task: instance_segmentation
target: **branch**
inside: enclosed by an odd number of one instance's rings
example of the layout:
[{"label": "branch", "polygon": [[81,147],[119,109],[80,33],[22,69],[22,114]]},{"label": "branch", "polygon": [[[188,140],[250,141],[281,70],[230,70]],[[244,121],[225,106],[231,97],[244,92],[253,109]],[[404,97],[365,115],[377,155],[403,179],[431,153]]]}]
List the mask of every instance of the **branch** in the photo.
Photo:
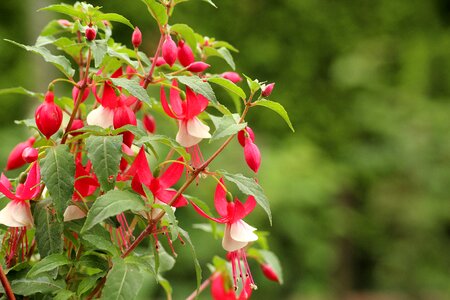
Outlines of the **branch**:
[{"label": "branch", "polygon": [[15,300],[16,299],[14,294],[11,288],[11,286],[4,272],[3,268],[0,263],[0,280],[3,287],[8,298],[8,299],[13,300]]}]

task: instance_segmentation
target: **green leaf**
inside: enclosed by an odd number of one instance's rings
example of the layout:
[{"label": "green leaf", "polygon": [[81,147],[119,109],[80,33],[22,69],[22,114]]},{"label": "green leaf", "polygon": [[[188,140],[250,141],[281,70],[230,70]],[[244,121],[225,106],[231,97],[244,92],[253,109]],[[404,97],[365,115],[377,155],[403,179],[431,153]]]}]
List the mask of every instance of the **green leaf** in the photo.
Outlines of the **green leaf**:
[{"label": "green leaf", "polygon": [[163,135],[155,135],[151,136],[145,136],[139,140],[139,144],[156,143],[160,143],[168,146],[172,148],[180,154],[185,160],[185,161],[189,161],[190,159],[190,154],[188,154],[185,148],[181,146],[174,140],[173,139]]},{"label": "green leaf", "polygon": [[44,95],[45,94],[32,92],[22,87],[16,87],[12,88],[0,89],[0,95],[9,94],[19,94],[26,95],[31,97],[35,97],[40,99],[44,99]]},{"label": "green leaf", "polygon": [[192,49],[195,53],[197,46],[197,41],[196,43],[195,33],[192,28],[185,24],[175,24],[170,27],[171,32],[175,32],[179,34],[187,43]]},{"label": "green leaf", "polygon": [[81,231],[82,234],[87,231],[94,226],[99,223],[110,217],[114,216],[128,210],[137,211],[141,211],[145,209],[145,203],[139,195],[127,191],[115,190],[111,190],[96,200],[88,212],[86,220],[84,225]]},{"label": "green leaf", "polygon": [[133,264],[125,263],[127,262],[122,259],[116,257],[113,261],[113,267],[109,272],[107,276],[106,283],[103,289],[102,294],[102,299],[108,300],[113,299],[135,299],[137,294],[141,288],[144,278],[141,273],[138,267]]},{"label": "green leaf", "polygon": [[[129,56],[128,55],[124,53],[120,53],[108,47],[107,52],[107,57],[114,57],[119,59],[120,60],[136,69],[138,67],[138,63],[131,60]],[[114,66],[113,70],[117,69],[117,66]]]},{"label": "green leaf", "polygon": [[272,218],[269,201],[264,193],[263,189],[261,187],[254,179],[246,177],[241,174],[231,174],[224,171],[219,171],[225,178],[227,180],[236,184],[240,191],[247,195],[251,195],[254,196],[257,202],[264,210],[267,214],[269,218],[270,224],[272,224]]},{"label": "green leaf", "polygon": [[216,104],[217,102],[214,92],[208,82],[204,82],[203,79],[202,79],[197,76],[165,76],[169,79],[175,79],[189,87],[195,92],[202,95],[212,102]]},{"label": "green leaf", "polygon": [[35,236],[37,244],[38,251],[42,259],[43,258],[52,254],[59,253],[63,253],[63,238],[62,238],[64,227],[62,220],[60,221],[57,219],[56,214],[53,208],[51,200],[47,199],[48,200],[42,200],[37,203],[34,210],[34,218],[36,227],[36,231]]},{"label": "green leaf", "polygon": [[96,249],[102,250],[107,252],[114,256],[120,255],[119,254],[118,249],[113,245],[111,241],[104,238],[98,235],[92,234],[86,234],[82,236],[82,240],[88,243],[88,244]]},{"label": "green leaf", "polygon": [[124,78],[111,78],[111,82],[112,81],[114,85],[121,87],[126,90],[133,96],[144,102],[150,106],[151,108],[152,104],[151,101],[147,93],[147,92],[137,81]]},{"label": "green leaf", "polygon": [[55,293],[65,288],[65,283],[62,279],[54,281],[47,277],[38,277],[40,278],[27,279],[23,279],[13,280],[11,283],[11,287],[15,294],[20,295],[26,296],[38,293],[46,294],[47,293]]},{"label": "green leaf", "polygon": [[235,65],[234,60],[231,54],[227,48],[223,47],[218,49],[211,47],[206,47],[204,50],[206,55],[209,56],[216,56],[221,58],[225,60],[230,67],[234,70],[235,70]]},{"label": "green leaf", "polygon": [[74,58],[79,59],[80,52],[82,49],[84,45],[76,42],[66,37],[62,37],[58,39],[51,42],[61,50],[65,52]]},{"label": "green leaf", "polygon": [[295,131],[287,113],[283,106],[280,103],[264,99],[263,99],[256,101],[252,104],[256,105],[266,107],[274,111],[280,115],[285,121],[289,127],[294,133]]},{"label": "green leaf", "polygon": [[29,271],[27,275],[27,277],[31,278],[41,274],[42,273],[50,271],[58,267],[69,264],[71,263],[67,256],[63,254],[54,254],[47,256],[40,261],[35,264]]},{"label": "green leaf", "polygon": [[208,77],[208,82],[211,82],[221,86],[230,92],[238,96],[242,99],[246,99],[247,97],[244,91],[238,86],[229,80],[219,77],[210,77],[209,79]]},{"label": "green leaf", "polygon": [[101,64],[105,55],[106,55],[108,49],[107,44],[104,40],[96,40],[95,42],[89,43],[91,47],[91,50],[93,54],[95,65],[96,68],[98,68]]},{"label": "green leaf", "polygon": [[74,190],[74,186],[75,164],[73,155],[71,154],[67,145],[59,145],[48,149],[43,163],[41,173],[42,171],[43,180],[47,187],[51,196],[56,209],[58,218],[61,219],[70,199],[71,201]]},{"label": "green leaf", "polygon": [[63,289],[65,290],[60,290],[55,296],[53,299],[56,300],[68,300],[75,296],[75,293],[69,290],[67,290]]},{"label": "green leaf", "polygon": [[128,26],[132,29],[134,30],[134,27],[128,19],[121,15],[116,13],[104,13],[97,16],[96,17],[101,20],[104,20],[118,22],[124,24]]},{"label": "green leaf", "polygon": [[202,277],[202,270],[199,262],[197,258],[196,252],[193,244],[188,233],[184,230],[180,228],[179,229],[180,234],[184,237],[184,239],[190,247],[194,262],[195,269],[197,282],[197,293],[198,291],[201,283]]},{"label": "green leaf", "polygon": [[95,172],[103,190],[108,191],[114,187],[115,179],[119,169],[119,165],[122,153],[122,136],[91,136],[86,139],[86,145],[88,157],[91,161]]},{"label": "green leaf", "polygon": [[258,249],[258,251],[261,255],[266,263],[269,264],[277,275],[279,280],[280,284],[283,284],[283,277],[281,265],[278,258],[277,257],[273,252],[266,250],[262,250]]},{"label": "green leaf", "polygon": [[91,289],[96,285],[98,279],[104,276],[104,274],[103,273],[99,273],[85,278],[79,283],[77,290],[77,295],[81,296],[83,294],[87,292]]},{"label": "green leaf", "polygon": [[223,47],[234,52],[239,52],[239,50],[234,47],[234,46],[227,42],[223,41],[216,41],[213,43],[213,47],[216,48],[221,48]]},{"label": "green leaf", "polygon": [[168,17],[166,9],[163,5],[155,0],[142,0],[147,6],[148,10],[153,17],[158,23],[161,26],[167,24],[168,20]]},{"label": "green leaf", "polygon": [[171,285],[169,281],[163,277],[162,276],[158,276],[158,279],[159,283],[163,288],[166,293],[167,300],[168,299],[172,299],[172,292],[173,290]]},{"label": "green leaf", "polygon": [[232,115],[226,115],[220,118],[210,115],[210,117],[214,124],[216,129],[210,140],[210,142],[235,134],[247,127],[247,123],[237,123],[236,116],[238,121],[240,117],[236,114]]},{"label": "green leaf", "polygon": [[83,12],[70,5],[62,3],[63,4],[59,4],[51,5],[40,9],[37,11],[52,11],[57,12],[68,15],[72,17],[78,18],[82,19],[84,16]]},{"label": "green leaf", "polygon": [[72,77],[75,73],[75,71],[72,67],[70,61],[65,57],[60,55],[58,56],[53,55],[49,50],[43,47],[29,46],[18,43],[11,40],[5,39],[5,41],[9,42],[18,46],[24,49],[38,54],[42,56],[46,62],[52,63],[56,67],[63,73],[68,77]]},{"label": "green leaf", "polygon": [[261,88],[261,87],[260,83],[256,80],[251,79],[251,78],[244,74],[243,74],[246,79],[248,85],[252,94],[253,94]]},{"label": "green leaf", "polygon": [[211,0],[202,0],[205,2],[216,8],[217,8],[216,4]]}]

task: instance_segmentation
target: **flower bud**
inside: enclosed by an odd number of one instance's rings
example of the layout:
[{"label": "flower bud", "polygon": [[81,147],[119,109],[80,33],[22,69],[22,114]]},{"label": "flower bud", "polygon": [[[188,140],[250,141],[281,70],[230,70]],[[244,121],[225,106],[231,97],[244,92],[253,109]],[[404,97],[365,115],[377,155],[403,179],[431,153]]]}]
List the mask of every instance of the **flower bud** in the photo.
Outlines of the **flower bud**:
[{"label": "flower bud", "polygon": [[85,33],[86,39],[89,41],[93,41],[96,37],[96,35],[97,33],[95,29],[91,27],[87,27],[89,28],[86,28]]},{"label": "flower bud", "polygon": [[262,92],[262,96],[264,97],[266,97],[270,96],[273,90],[275,83],[271,83],[267,85],[263,88]]},{"label": "flower bud", "polygon": [[206,70],[206,69],[210,67],[210,65],[206,63],[199,61],[201,62],[195,62],[189,65],[187,68],[188,71],[196,73],[198,72],[202,72]]},{"label": "flower bud", "polygon": [[250,138],[246,138],[245,142],[244,151],[245,160],[246,160],[248,166],[256,173],[257,173],[261,163],[261,155],[259,150],[257,146],[252,142]]},{"label": "flower bud", "polygon": [[242,79],[239,75],[238,73],[234,72],[225,72],[221,74],[221,78],[222,77],[231,81],[234,83],[238,83],[238,82],[242,81]]},{"label": "flower bud", "polygon": [[132,43],[135,48],[137,48],[141,45],[142,41],[142,34],[138,27],[136,26],[134,31],[132,35]]},{"label": "flower bud", "polygon": [[[74,101],[74,104],[77,100],[79,95],[80,90],[78,86],[80,86],[82,85],[82,81],[78,81],[76,86],[73,87],[72,92],[72,97]],[[85,88],[81,99],[81,103],[85,101],[89,95],[90,91],[90,89],[89,88]]]},{"label": "flower bud", "polygon": [[52,91],[48,91],[45,97],[45,102],[38,106],[35,112],[35,121],[38,128],[41,133],[48,139],[59,130],[60,126],[61,126],[63,117],[61,108],[54,103],[54,94]]},{"label": "flower bud", "polygon": [[167,64],[167,63],[163,57],[157,57],[156,60],[156,64],[155,62],[156,67],[159,67],[163,65]]},{"label": "flower bud", "polygon": [[178,44],[178,59],[182,66],[186,67],[193,63],[195,60],[195,58],[192,49],[182,40],[180,40]]},{"label": "flower bud", "polygon": [[250,137],[251,141],[254,142],[255,140],[255,136],[253,130],[249,127],[247,127],[243,130],[239,131],[237,137],[240,144],[243,148],[245,145],[245,140],[247,136]]},{"label": "flower bud", "polygon": [[73,136],[79,135],[83,133],[84,132],[73,132],[80,129],[84,127],[84,125],[83,120],[79,119],[75,119],[72,124],[70,130],[70,134]]},{"label": "flower bud", "polygon": [[270,265],[266,264],[261,264],[261,269],[266,278],[267,278],[270,280],[280,283],[279,278],[278,276]]},{"label": "flower bud", "polygon": [[155,133],[156,128],[156,124],[155,120],[153,116],[149,114],[146,115],[145,114],[142,121],[145,128],[149,133]]},{"label": "flower bud", "polygon": [[71,22],[65,19],[60,19],[56,21],[59,22],[57,23],[63,27],[69,27],[73,24]]},{"label": "flower bud", "polygon": [[36,148],[30,147],[28,147],[24,149],[22,153],[22,157],[26,163],[31,163],[37,160],[38,156],[38,151]]},{"label": "flower bud", "polygon": [[175,43],[172,39],[170,35],[167,35],[162,47],[162,55],[165,61],[172,67],[175,62],[177,58],[177,47]]},{"label": "flower bud", "polygon": [[8,157],[7,161],[6,170],[11,170],[19,168],[25,164],[27,162],[23,159],[22,155],[23,151],[27,148],[32,146],[35,142],[35,138],[31,136],[27,141],[19,143],[14,147]]}]

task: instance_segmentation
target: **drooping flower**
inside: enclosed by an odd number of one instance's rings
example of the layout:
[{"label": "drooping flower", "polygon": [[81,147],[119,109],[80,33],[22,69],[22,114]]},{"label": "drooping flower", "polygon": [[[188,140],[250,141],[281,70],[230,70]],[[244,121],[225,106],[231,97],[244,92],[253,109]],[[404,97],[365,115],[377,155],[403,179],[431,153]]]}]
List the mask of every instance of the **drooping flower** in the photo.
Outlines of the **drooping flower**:
[{"label": "drooping flower", "polygon": [[176,43],[171,38],[170,34],[167,34],[162,46],[162,55],[165,61],[172,67],[175,62],[177,58],[177,54],[178,52]]},{"label": "drooping flower", "polygon": [[179,120],[179,130],[176,137],[176,141],[185,148],[191,147],[199,143],[204,138],[210,138],[209,127],[200,121],[197,116],[206,109],[209,100],[200,94],[196,94],[188,87],[186,87],[186,101],[181,101],[180,93],[178,89],[178,85],[176,79],[172,83],[172,87],[170,90],[170,105],[168,104],[163,86],[161,89],[161,103],[164,110],[169,117]]},{"label": "drooping flower", "polygon": [[249,280],[245,280],[241,291],[238,297],[236,294],[235,289],[227,284],[228,280],[224,273],[220,272],[216,272],[212,277],[211,282],[211,295],[214,300],[246,300],[250,298],[252,292],[252,288],[251,284]]},{"label": "drooping flower", "polygon": [[261,267],[261,269],[265,277],[270,280],[280,283],[280,280],[278,275],[275,271],[269,264],[265,263],[264,263],[260,265]]},{"label": "drooping flower", "polygon": [[204,72],[208,67],[209,69],[210,65],[201,61],[197,62],[194,62],[189,65],[188,64],[187,70],[191,72],[197,73]]},{"label": "drooping flower", "polygon": [[[137,124],[136,116],[132,109],[122,100],[119,100],[118,107],[114,110],[113,123],[115,129],[119,128],[126,125],[132,125],[136,126]],[[125,131],[127,132],[123,132],[123,143],[130,147],[134,139],[134,135],[129,131]]]},{"label": "drooping flower", "polygon": [[30,137],[27,141],[23,142],[20,143],[15,146],[10,153],[7,160],[6,170],[11,170],[19,168],[27,163],[26,162],[23,158],[22,154],[25,149],[32,146],[34,143],[36,139],[34,137]]},{"label": "drooping flower", "polygon": [[178,59],[181,65],[185,67],[189,66],[191,64],[195,61],[195,58],[192,49],[182,40],[181,39],[178,43]]},{"label": "drooping flower", "polygon": [[35,198],[41,192],[40,179],[40,169],[38,164],[36,161],[31,168],[24,183],[19,183],[14,194],[12,191],[12,186],[9,180],[2,173],[0,179],[0,191],[3,195],[11,200],[0,212],[0,224],[3,224],[9,227],[25,227],[33,225],[33,219],[28,201]]},{"label": "drooping flower", "polygon": [[142,120],[144,127],[149,133],[155,133],[156,127],[156,123],[155,119],[152,115],[148,114],[145,114]]},{"label": "drooping flower", "polygon": [[225,72],[221,74],[221,78],[222,77],[231,81],[234,83],[238,83],[238,82],[242,81],[242,79],[238,73],[234,72]]},{"label": "drooping flower", "polygon": [[263,97],[267,97],[270,96],[273,90],[275,83],[272,83],[262,86],[262,95]]},{"label": "drooping flower", "polygon": [[134,32],[133,30],[132,39],[132,43],[135,48],[137,48],[141,45],[142,41],[142,34],[138,27],[136,25]]},{"label": "drooping flower", "polygon": [[[226,198],[227,193],[224,187],[224,182],[222,178],[217,186],[214,198],[214,203],[216,210],[221,217],[219,218],[215,218],[208,215],[199,207],[193,202],[191,202],[194,208],[200,215],[216,222],[225,224],[224,236],[222,241],[222,245],[225,250],[229,252],[228,256],[231,261],[233,272],[233,278],[235,286],[236,286],[238,271],[241,278],[247,278],[253,286],[254,284],[247,261],[244,248],[251,242],[255,241],[259,238],[254,232],[256,229],[242,220],[245,217],[256,207],[256,201],[253,196],[249,196],[244,204],[237,198],[233,201],[228,202]],[[243,271],[240,264],[242,259],[245,266],[245,274]]]},{"label": "drooping flower", "polygon": [[22,153],[22,157],[26,163],[31,163],[37,160],[38,156],[38,151],[36,148],[30,147],[28,147],[24,149]]},{"label": "drooping flower", "polygon": [[[146,195],[142,185],[146,186],[152,193],[156,201],[160,200],[168,205],[177,192],[177,191],[171,188],[181,177],[184,169],[183,158],[180,157],[176,162],[172,163],[159,177],[154,177],[150,169],[145,153],[144,147],[141,148],[134,161],[127,172],[125,173],[125,177],[131,177],[132,179],[131,185],[134,191],[135,191],[145,197]],[[187,205],[188,203],[184,196],[180,195],[172,205],[174,207],[179,207]]]},{"label": "drooping flower", "polygon": [[48,91],[45,96],[45,102],[38,106],[35,112],[35,121],[38,128],[41,133],[48,139],[59,130],[60,126],[61,126],[63,117],[61,108],[54,103],[54,95],[53,91]]},{"label": "drooping flower", "polygon": [[253,130],[249,127],[247,127],[243,130],[239,131],[237,137],[239,142],[244,148],[244,157],[248,166],[256,173],[258,172],[261,162],[261,155],[259,149],[255,143],[255,136]]}]

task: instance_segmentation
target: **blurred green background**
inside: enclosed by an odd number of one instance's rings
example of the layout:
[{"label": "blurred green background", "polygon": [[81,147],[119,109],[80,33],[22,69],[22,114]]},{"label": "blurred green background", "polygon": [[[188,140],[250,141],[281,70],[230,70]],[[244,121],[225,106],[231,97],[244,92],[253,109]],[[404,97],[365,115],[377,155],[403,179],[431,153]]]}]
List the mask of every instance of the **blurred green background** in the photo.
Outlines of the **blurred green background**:
[{"label": "blurred green background", "polygon": [[[216,0],[218,10],[199,0],[193,0],[178,7],[172,22],[187,23],[199,33],[228,41],[241,50],[235,57],[239,72],[277,84],[271,98],[285,105],[297,131],[293,135],[279,117],[263,109],[256,109],[249,117],[263,156],[260,179],[271,202],[275,222],[271,228],[262,210],[258,208],[248,221],[258,229],[271,231],[270,245],[279,256],[284,269],[285,284],[281,287],[264,279],[256,264],[251,266],[259,287],[254,299],[450,299],[450,289],[450,2],[443,0],[380,0],[376,1],[276,0]],[[41,58],[0,41],[0,88],[22,85],[31,90],[44,92],[49,80],[58,76],[53,67],[42,64]],[[32,45],[41,27],[49,18],[62,17],[34,10],[58,1],[0,1],[0,36]],[[0,162],[3,167],[10,149],[28,135],[12,121],[32,116],[35,101],[21,96],[0,96]],[[151,54],[158,38],[155,25],[141,1],[97,0],[91,4],[103,6],[105,12],[119,12],[141,28],[144,35],[144,49]],[[183,299],[195,288],[193,268],[188,251],[181,250],[177,265],[168,276],[174,287],[174,299]],[[224,255],[219,242],[194,229],[194,239],[203,267],[216,253]],[[237,171],[243,162],[242,149],[235,142],[221,159]],[[131,29],[116,24],[116,39],[130,46]],[[191,223],[203,221],[191,212],[181,212],[181,224],[190,230]],[[212,202],[211,191],[206,191],[203,200]],[[152,293],[159,298],[165,297],[159,289]],[[210,298],[207,291],[202,299]]]}]

